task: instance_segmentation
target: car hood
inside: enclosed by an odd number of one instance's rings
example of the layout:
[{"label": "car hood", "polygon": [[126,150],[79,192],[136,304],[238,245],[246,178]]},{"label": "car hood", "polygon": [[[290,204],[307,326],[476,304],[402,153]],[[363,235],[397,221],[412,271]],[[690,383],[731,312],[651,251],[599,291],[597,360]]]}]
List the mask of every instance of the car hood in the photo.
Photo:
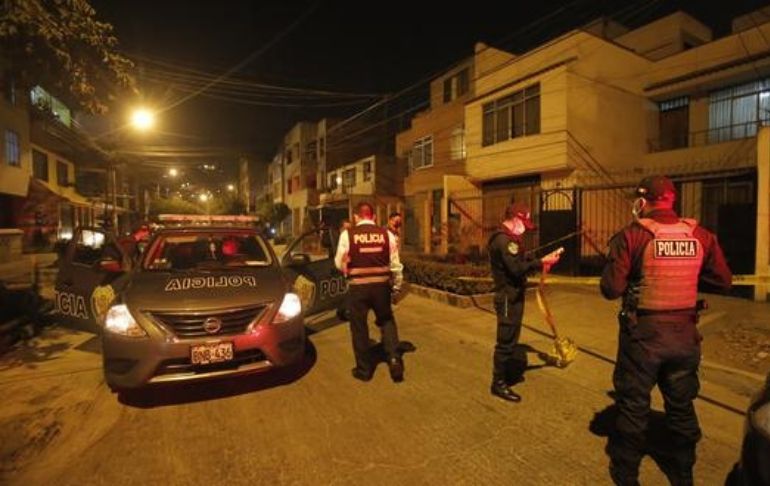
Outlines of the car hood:
[{"label": "car hood", "polygon": [[254,269],[232,270],[220,272],[139,272],[133,275],[123,295],[123,301],[131,310],[191,311],[236,307],[276,302],[280,303],[289,287],[280,269],[272,267]]}]

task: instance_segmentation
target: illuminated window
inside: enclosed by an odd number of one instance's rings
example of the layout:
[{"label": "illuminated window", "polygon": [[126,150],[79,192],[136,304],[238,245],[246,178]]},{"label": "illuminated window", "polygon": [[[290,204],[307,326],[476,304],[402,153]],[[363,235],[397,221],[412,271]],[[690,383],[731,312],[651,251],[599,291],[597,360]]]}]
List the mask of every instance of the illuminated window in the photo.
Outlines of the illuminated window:
[{"label": "illuminated window", "polygon": [[368,161],[363,163],[363,181],[368,181],[372,180],[372,161]]},{"label": "illuminated window", "polygon": [[411,151],[410,164],[412,170],[433,166],[433,139],[431,135],[423,138],[416,140]]}]

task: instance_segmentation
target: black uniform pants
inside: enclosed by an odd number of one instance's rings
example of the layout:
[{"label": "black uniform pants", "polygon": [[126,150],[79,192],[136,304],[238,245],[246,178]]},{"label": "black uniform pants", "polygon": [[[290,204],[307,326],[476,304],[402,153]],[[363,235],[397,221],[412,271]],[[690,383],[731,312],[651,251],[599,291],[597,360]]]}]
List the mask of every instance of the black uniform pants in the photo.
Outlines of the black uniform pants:
[{"label": "black uniform pants", "polygon": [[693,403],[699,391],[698,368],[700,360],[700,336],[695,325],[695,316],[676,316],[658,315],[641,317],[636,320],[621,314],[618,354],[613,376],[618,411],[617,434],[610,438],[608,449],[616,475],[630,479],[637,478],[640,461],[644,454],[646,433],[650,412],[650,393],[657,383],[664,399],[667,430],[672,434],[670,455],[679,471],[690,472],[695,462],[695,445],[700,438],[701,434]]},{"label": "black uniform pants", "polygon": [[526,354],[517,347],[521,332],[525,293],[523,288],[513,287],[508,287],[496,293],[494,302],[497,319],[497,336],[493,359],[493,381],[511,379],[515,364],[522,370],[526,365]]},{"label": "black uniform pants", "polygon": [[381,331],[384,350],[388,358],[397,357],[398,334],[391,306],[391,291],[389,283],[377,283],[373,284],[348,285],[348,303],[350,311],[350,325],[353,348],[355,356],[357,368],[369,372],[374,365],[369,354],[370,345],[367,318],[369,310],[373,310],[376,317],[376,324]]}]

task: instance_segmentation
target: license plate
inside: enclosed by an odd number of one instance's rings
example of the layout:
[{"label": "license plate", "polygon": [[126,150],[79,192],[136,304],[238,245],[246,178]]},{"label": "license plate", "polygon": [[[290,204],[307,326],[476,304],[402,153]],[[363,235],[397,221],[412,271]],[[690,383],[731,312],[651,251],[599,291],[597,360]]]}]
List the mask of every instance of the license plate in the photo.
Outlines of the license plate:
[{"label": "license plate", "polygon": [[191,363],[194,365],[202,365],[223,362],[232,360],[234,358],[232,342],[217,342],[191,346]]}]

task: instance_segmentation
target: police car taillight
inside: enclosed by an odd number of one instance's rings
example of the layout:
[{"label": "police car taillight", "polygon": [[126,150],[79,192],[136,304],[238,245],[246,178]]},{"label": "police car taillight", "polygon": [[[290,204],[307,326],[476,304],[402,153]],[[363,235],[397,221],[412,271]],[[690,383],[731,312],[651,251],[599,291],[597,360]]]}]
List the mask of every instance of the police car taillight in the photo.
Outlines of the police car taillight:
[{"label": "police car taillight", "polygon": [[300,315],[302,310],[301,302],[297,294],[291,293],[286,293],[277,313],[273,320],[274,325],[286,322]]}]

